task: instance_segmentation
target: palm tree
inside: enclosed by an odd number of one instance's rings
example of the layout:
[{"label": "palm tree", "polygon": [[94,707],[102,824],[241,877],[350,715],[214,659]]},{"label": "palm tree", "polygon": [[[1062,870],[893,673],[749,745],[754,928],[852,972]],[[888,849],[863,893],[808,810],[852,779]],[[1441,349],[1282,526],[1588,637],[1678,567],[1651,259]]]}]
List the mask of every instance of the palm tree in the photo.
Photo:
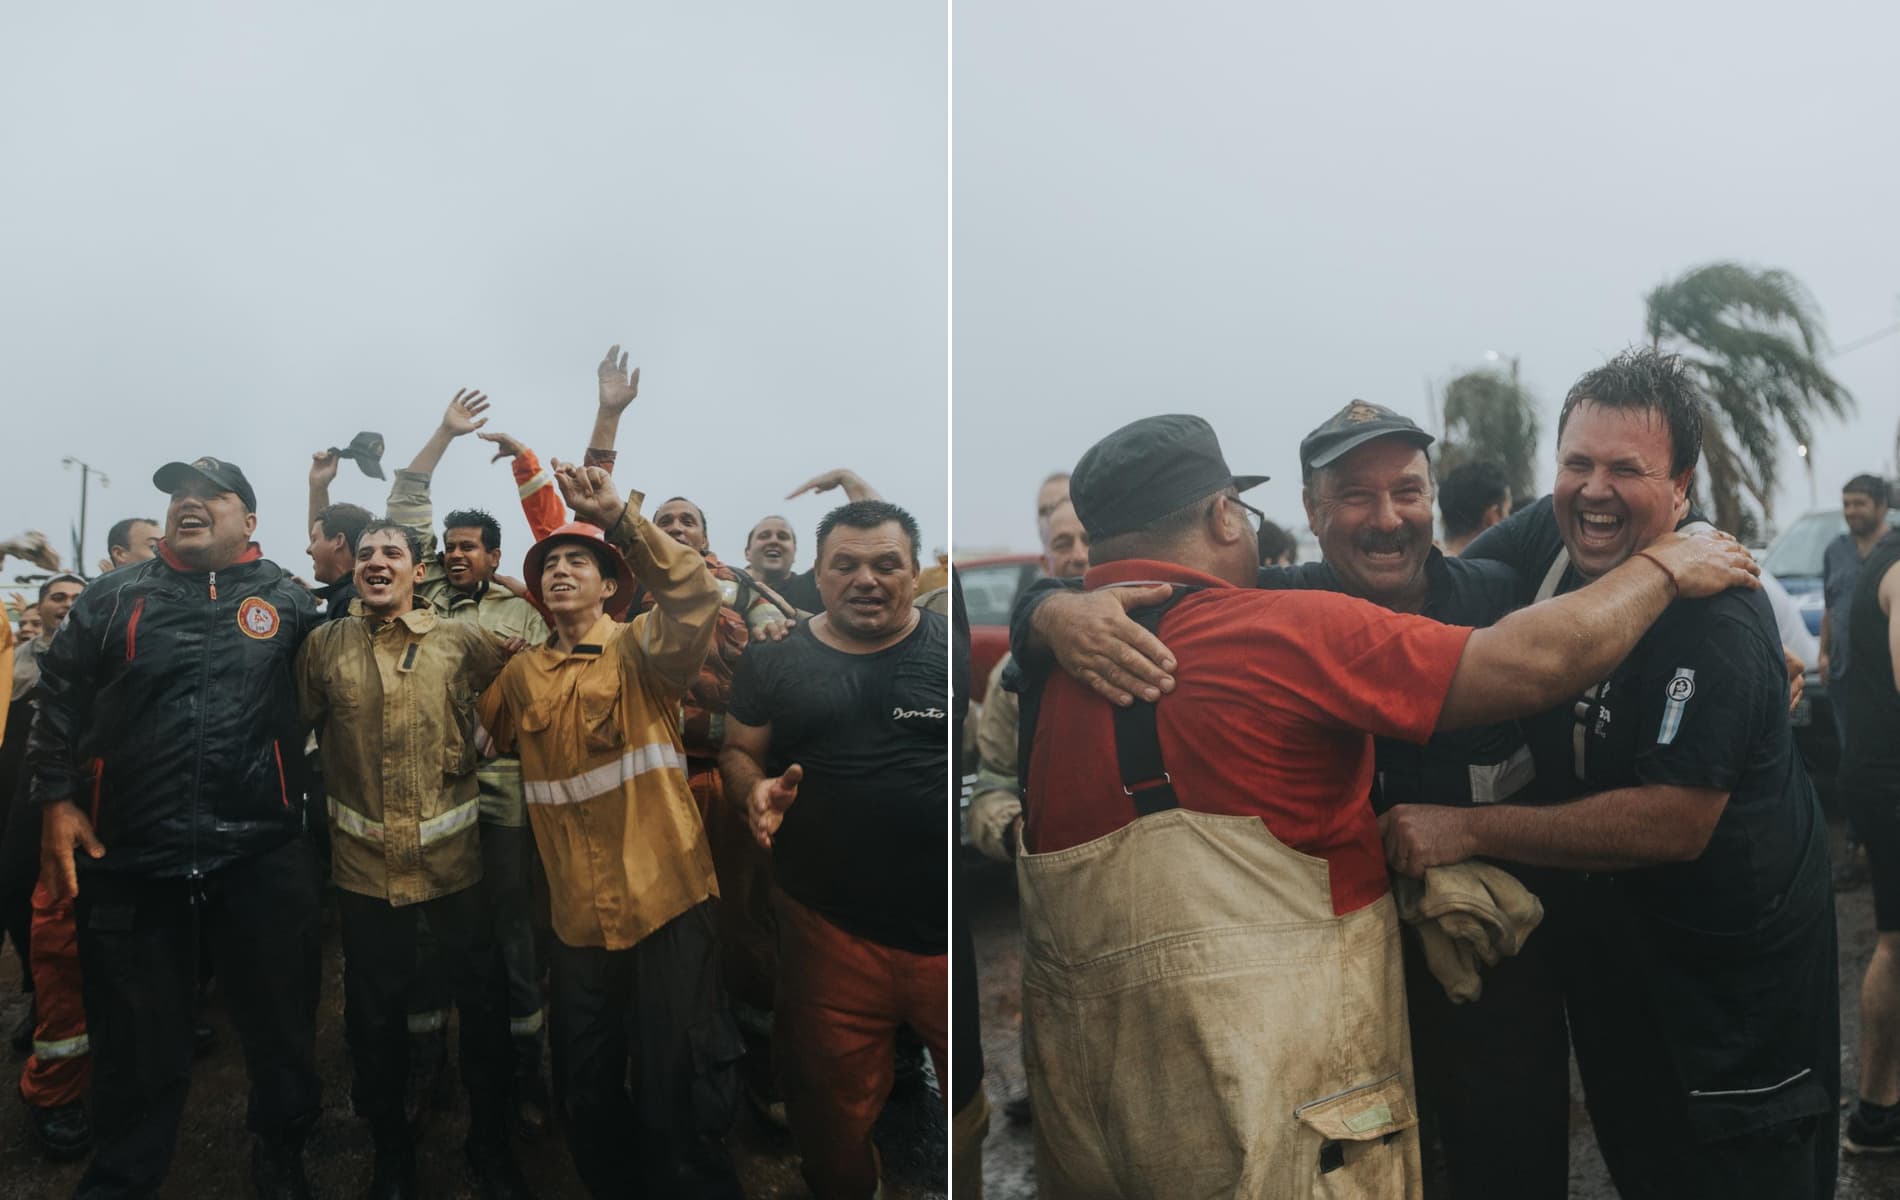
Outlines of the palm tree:
[{"label": "palm tree", "polygon": [[1491,368],[1468,371],[1446,385],[1443,403],[1444,434],[1437,457],[1440,477],[1466,462],[1490,460],[1499,463],[1508,479],[1513,497],[1521,503],[1536,495],[1534,470],[1540,429],[1533,399],[1518,381],[1514,365],[1510,374]]},{"label": "palm tree", "polygon": [[1818,361],[1828,345],[1818,308],[1802,284],[1785,270],[1755,270],[1730,261],[1700,266],[1648,293],[1646,328],[1652,348],[1680,353],[1709,405],[1703,443],[1705,469],[1718,527],[1740,533],[1755,524],[1742,495],[1751,499],[1762,517],[1770,521],[1783,431],[1802,445],[1813,444],[1813,418],[1819,415],[1843,416],[1855,407],[1850,393]]}]

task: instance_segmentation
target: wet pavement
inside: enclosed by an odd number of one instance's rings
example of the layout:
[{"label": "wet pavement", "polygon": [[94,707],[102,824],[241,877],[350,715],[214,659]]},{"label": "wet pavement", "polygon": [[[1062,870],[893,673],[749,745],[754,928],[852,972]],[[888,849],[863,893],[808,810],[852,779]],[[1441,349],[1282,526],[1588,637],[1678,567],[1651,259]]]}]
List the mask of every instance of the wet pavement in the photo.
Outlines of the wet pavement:
[{"label": "wet pavement", "polygon": [[[243,1129],[246,1081],[236,1036],[215,1000],[206,1015],[219,1033],[214,1049],[196,1065],[174,1164],[162,1196],[195,1200],[250,1197],[248,1136]],[[315,1197],[360,1196],[370,1182],[371,1146],[367,1125],[350,1114],[347,1092],[349,1072],[342,1030],[342,968],[332,909],[328,915],[317,1052],[324,1087],[323,1112],[306,1148],[306,1162]],[[942,1200],[947,1194],[946,1128],[942,1105],[926,1070],[913,1075],[922,1081],[894,1095],[875,1132],[885,1175],[885,1195],[893,1200]],[[84,1162],[55,1165],[40,1160],[25,1108],[10,1085],[0,1097],[0,1200],[33,1200],[70,1195],[84,1168]],[[731,1144],[747,1196],[755,1200],[801,1200],[809,1196],[789,1134],[761,1120],[748,1106],[743,1110]],[[461,1088],[451,1071],[444,1090],[449,1106],[433,1113],[418,1154],[418,1180],[435,1200],[461,1200],[474,1195],[461,1157],[466,1121]],[[517,1158],[543,1200],[584,1197],[558,1131],[536,1139],[516,1139]],[[18,963],[9,946],[0,956],[0,1031],[11,1032],[23,1010]],[[0,1041],[0,1063],[15,1082],[23,1059]]]},{"label": "wet pavement", "polygon": [[[994,1110],[990,1134],[984,1146],[984,1195],[987,1200],[1029,1200],[1036,1195],[1030,1127],[1011,1123],[1002,1111],[1005,1103],[1026,1093],[1020,1058],[1020,949],[1013,872],[1003,865],[976,860],[974,869],[957,875],[959,888],[969,881],[981,986],[986,1089]],[[1840,995],[1843,1036],[1841,1055],[1845,1090],[1851,1095],[1857,1075],[1858,989],[1874,945],[1871,893],[1865,885],[1836,897],[1840,935]],[[1617,1195],[1597,1150],[1573,1068],[1571,1127],[1571,1197],[1575,1200],[1612,1200]],[[1893,1200],[1900,1195],[1900,1158],[1843,1158],[1837,1200]]]}]

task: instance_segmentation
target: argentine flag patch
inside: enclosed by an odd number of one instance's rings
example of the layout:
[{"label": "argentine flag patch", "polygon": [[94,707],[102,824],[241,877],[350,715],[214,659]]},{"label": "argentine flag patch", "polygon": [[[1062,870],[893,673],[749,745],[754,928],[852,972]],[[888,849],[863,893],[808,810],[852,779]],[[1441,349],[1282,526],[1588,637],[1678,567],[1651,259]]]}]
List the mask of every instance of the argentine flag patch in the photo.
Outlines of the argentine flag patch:
[{"label": "argentine flag patch", "polygon": [[1666,685],[1665,690],[1667,702],[1664,710],[1656,744],[1671,745],[1679,729],[1685,706],[1695,693],[1694,669],[1680,667]]}]

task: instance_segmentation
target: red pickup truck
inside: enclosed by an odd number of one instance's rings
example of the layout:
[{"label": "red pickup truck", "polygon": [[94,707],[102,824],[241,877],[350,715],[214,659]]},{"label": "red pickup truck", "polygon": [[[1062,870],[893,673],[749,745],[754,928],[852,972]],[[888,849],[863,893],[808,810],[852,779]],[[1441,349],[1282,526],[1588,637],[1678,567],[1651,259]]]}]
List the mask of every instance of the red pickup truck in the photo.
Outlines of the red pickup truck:
[{"label": "red pickup truck", "polygon": [[990,675],[995,665],[1008,651],[1008,624],[1011,607],[1018,593],[1042,574],[1040,555],[1021,554],[960,561],[955,563],[970,624],[972,645],[971,658],[972,699],[979,703],[984,700]]}]

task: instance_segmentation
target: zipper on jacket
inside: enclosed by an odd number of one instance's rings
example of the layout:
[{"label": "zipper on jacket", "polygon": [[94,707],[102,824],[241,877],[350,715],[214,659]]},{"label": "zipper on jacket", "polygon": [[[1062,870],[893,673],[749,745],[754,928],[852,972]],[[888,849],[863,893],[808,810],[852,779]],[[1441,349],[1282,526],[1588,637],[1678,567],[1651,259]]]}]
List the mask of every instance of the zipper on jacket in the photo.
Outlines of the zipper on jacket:
[{"label": "zipper on jacket", "polygon": [[217,624],[215,570],[209,573],[209,594],[212,602],[207,609],[208,618],[201,671],[193,787],[190,818],[190,869],[188,877],[194,904],[201,898],[203,876],[198,855],[200,812],[203,801],[203,790],[207,703],[211,682],[211,662]]},{"label": "zipper on jacket", "polygon": [[132,662],[135,657],[135,649],[136,631],[145,603],[145,597],[140,597],[130,615],[126,629],[126,639],[125,661]]},{"label": "zipper on jacket", "polygon": [[216,585],[215,570],[209,571],[209,595],[211,600],[215,602],[217,599],[217,590]]}]

